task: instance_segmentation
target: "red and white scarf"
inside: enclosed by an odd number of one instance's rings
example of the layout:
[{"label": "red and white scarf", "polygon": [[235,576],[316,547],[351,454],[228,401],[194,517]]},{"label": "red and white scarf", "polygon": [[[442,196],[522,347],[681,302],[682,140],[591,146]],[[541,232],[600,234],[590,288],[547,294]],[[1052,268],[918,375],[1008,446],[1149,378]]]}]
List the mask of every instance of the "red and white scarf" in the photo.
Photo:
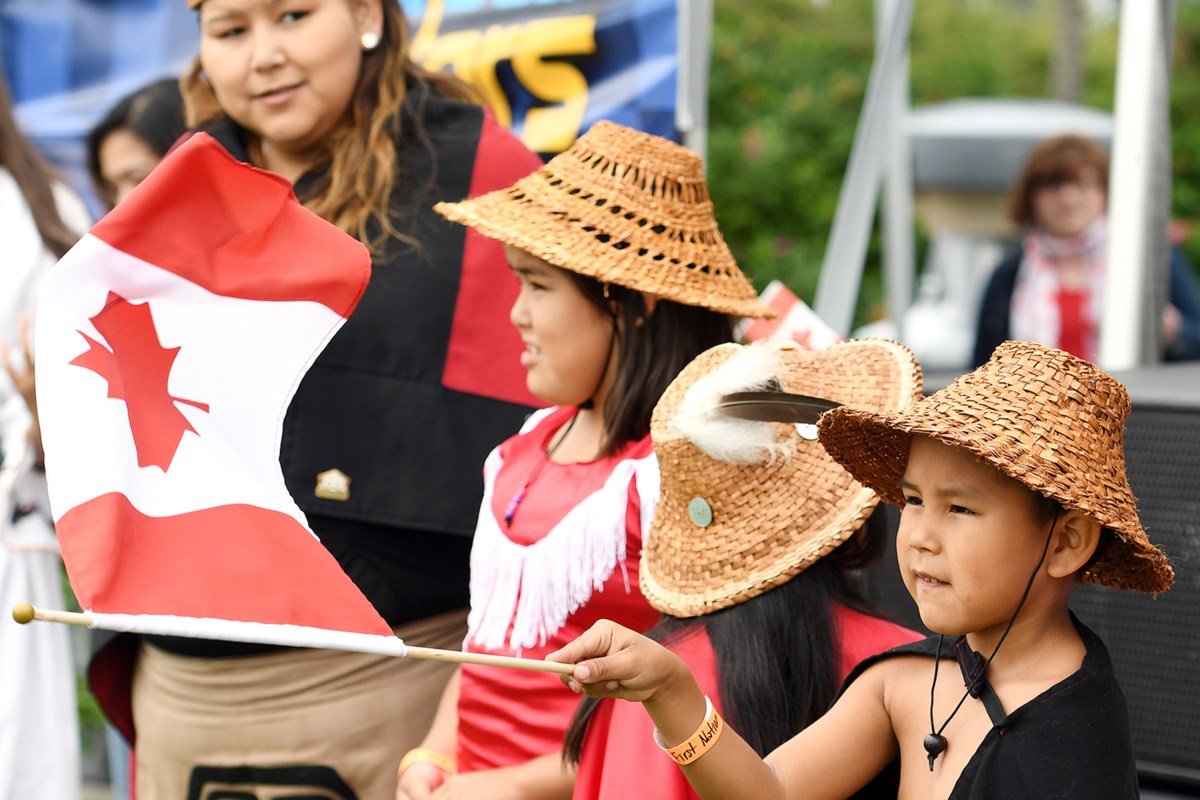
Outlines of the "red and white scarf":
[{"label": "red and white scarf", "polygon": [[1010,338],[1060,347],[1061,327],[1059,296],[1061,289],[1056,261],[1066,258],[1082,258],[1087,262],[1088,282],[1085,316],[1088,324],[1083,336],[1085,351],[1083,358],[1094,361],[1097,356],[1107,241],[1107,227],[1104,218],[1099,218],[1077,236],[1062,238],[1039,232],[1029,233],[1023,241],[1023,259],[1018,272],[1012,300],[1010,323]]}]

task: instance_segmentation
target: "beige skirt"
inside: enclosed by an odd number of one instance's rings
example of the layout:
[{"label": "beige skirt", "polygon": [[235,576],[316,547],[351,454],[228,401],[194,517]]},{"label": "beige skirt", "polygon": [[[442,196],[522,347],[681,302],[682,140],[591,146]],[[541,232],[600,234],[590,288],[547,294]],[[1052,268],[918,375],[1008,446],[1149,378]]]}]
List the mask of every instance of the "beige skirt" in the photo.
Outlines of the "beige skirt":
[{"label": "beige skirt", "polygon": [[[444,686],[456,667],[452,664],[325,650],[296,649],[235,658],[198,658],[174,654],[143,642],[134,675],[133,710],[137,733],[135,786],[138,800],[208,800],[233,797],[278,800],[303,797],[336,800],[395,800],[397,765],[404,752],[420,743],[431,723]],[[466,611],[458,611],[403,626],[395,632],[409,644],[459,650],[466,630]]]}]

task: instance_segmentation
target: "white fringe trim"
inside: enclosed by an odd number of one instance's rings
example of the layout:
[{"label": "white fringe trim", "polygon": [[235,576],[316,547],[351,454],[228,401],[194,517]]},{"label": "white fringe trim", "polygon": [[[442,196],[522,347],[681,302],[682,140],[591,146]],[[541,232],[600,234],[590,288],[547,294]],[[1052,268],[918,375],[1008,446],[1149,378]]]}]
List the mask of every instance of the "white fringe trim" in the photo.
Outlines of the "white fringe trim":
[{"label": "white fringe trim", "polygon": [[[491,508],[495,477],[503,464],[497,448],[489,456],[484,466],[485,490],[471,554],[470,599],[467,640],[489,651],[499,651],[507,647],[518,654],[525,648],[542,645],[564,625],[570,615],[589,602],[593,592],[604,586],[618,564],[625,573],[626,523],[630,481],[635,479],[640,499],[640,519],[643,537],[653,516],[658,497],[659,473],[655,456],[618,461],[602,487],[573,507],[545,537],[528,546],[515,543],[505,535]],[[626,593],[636,590],[628,574],[624,575]],[[532,428],[540,419],[531,419],[523,430]]]}]

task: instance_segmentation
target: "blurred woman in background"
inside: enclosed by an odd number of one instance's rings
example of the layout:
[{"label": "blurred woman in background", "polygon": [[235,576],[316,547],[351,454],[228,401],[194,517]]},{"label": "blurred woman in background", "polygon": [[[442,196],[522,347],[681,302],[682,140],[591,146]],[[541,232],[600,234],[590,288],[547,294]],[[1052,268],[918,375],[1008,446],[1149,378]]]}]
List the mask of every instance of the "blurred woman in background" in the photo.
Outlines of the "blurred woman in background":
[{"label": "blurred woman in background", "polygon": [[[59,551],[47,505],[39,431],[36,417],[29,320],[41,276],[69,249],[91,222],[83,201],[59,181],[16,124],[6,78],[0,70],[0,241],[4,245],[3,278],[0,283],[0,360],[6,368],[0,379],[0,603],[6,610],[23,601],[47,608],[65,608]],[[76,800],[80,795],[81,777],[75,673],[67,625],[35,625],[21,627],[7,619],[0,626],[0,766],[0,800]]]},{"label": "blurred woman in background", "polygon": [[[1010,215],[1024,233],[1020,247],[997,266],[985,289],[979,314],[973,366],[983,365],[997,345],[1008,339],[1029,341],[1060,348],[1094,363],[1098,353],[1108,237],[1107,209],[1108,157],[1104,149],[1091,140],[1076,136],[1063,136],[1043,141],[1035,148],[1010,196]],[[1161,326],[1163,354],[1166,359],[1200,359],[1200,301],[1196,297],[1190,265],[1179,248],[1171,248],[1168,301],[1163,309]]]}]

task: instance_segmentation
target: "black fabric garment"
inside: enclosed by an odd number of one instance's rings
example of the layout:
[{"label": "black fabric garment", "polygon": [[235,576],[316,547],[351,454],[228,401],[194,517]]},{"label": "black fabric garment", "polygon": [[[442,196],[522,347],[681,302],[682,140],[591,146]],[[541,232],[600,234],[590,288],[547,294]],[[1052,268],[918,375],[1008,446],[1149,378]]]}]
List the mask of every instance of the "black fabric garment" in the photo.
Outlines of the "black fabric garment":
[{"label": "black fabric garment", "polygon": [[1022,251],[1016,250],[1005,257],[992,273],[982,296],[977,321],[975,342],[973,347],[972,368],[978,367],[987,361],[995,347],[1010,338],[1011,303],[1018,269],[1022,259]]},{"label": "black fabric garment", "polygon": [[[948,800],[1122,800],[1139,797],[1126,702],[1113,673],[1112,664],[1104,643],[1072,614],[1071,618],[1087,650],[1079,670],[1005,716],[1002,710],[989,711],[994,724],[963,770]],[[902,655],[935,656],[940,638],[934,635],[922,641],[902,646],[864,660],[847,676],[842,691],[869,667],[881,660]],[[942,659],[959,661],[965,675],[979,667],[963,636],[957,641],[942,643]],[[872,794],[858,794],[854,797],[897,796],[899,758],[888,769],[896,776],[890,788],[871,784]],[[992,692],[984,677],[978,693],[983,697]]]},{"label": "black fabric garment", "polygon": [[[418,85],[409,90],[401,115],[397,154],[400,163],[391,200],[392,222],[401,237],[389,238],[372,260],[372,277],[355,311],[321,353],[302,380],[285,418],[280,458],[289,491],[306,515],[389,526],[401,531],[427,531],[470,537],[474,530],[483,487],[481,467],[490,450],[518,430],[531,408],[447,389],[442,382],[459,285],[466,228],[443,219],[431,206],[440,200],[460,200],[468,196],[483,124],[482,107],[445,99]],[[353,478],[349,500],[320,499],[313,494],[318,474],[335,467]],[[224,119],[206,129],[239,160],[249,159],[238,127]],[[299,198],[323,175],[317,171],[303,176],[294,185]],[[506,328],[495,332],[496,337],[517,335]]]}]

